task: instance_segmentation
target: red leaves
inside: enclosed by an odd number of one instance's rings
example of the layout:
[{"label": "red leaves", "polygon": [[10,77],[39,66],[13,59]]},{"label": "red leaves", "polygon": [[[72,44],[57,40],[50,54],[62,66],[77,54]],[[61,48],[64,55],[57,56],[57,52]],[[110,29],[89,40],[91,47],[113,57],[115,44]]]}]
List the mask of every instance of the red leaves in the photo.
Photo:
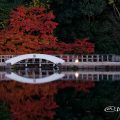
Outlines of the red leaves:
[{"label": "red leaves", "polygon": [[[70,44],[62,43],[64,42],[60,43],[57,43],[55,47],[54,45],[54,49],[59,52],[57,53],[59,54],[80,54],[87,53],[85,54],[94,53],[94,45],[88,41],[88,39],[79,40],[77,39],[74,43]],[[54,50],[53,53],[54,55]]]},{"label": "red leaves", "polygon": [[39,37],[44,34],[45,35],[49,36],[49,35],[54,32],[53,31],[56,27],[57,25],[58,24],[52,21],[55,17],[52,12],[49,12],[47,13],[45,8],[41,7],[26,8],[24,7],[18,7],[15,12],[14,10],[11,14],[10,24],[10,28],[14,29],[14,28],[18,30],[19,32],[19,30],[26,34],[27,31],[27,34],[32,35],[30,34],[35,35],[34,32],[38,32],[39,33]]},{"label": "red leaves", "polygon": [[74,48],[72,48],[74,52],[74,53],[79,54],[88,53],[86,54],[93,53],[94,53],[94,46],[91,42],[90,44],[89,40],[86,38],[82,40],[77,39],[75,42],[72,46]]},{"label": "red leaves", "polygon": [[5,102],[10,106],[10,110],[12,115],[12,120],[44,120],[47,118],[50,120],[54,120],[55,110],[58,106],[59,107],[56,103],[54,96],[56,93],[57,95],[58,90],[66,88],[74,88],[78,91],[88,92],[90,88],[94,87],[95,85],[94,81],[78,81],[70,80],[68,81],[59,81],[45,84],[37,85],[19,83],[14,81],[10,81],[6,83],[7,82],[1,82],[0,85],[0,101],[4,101]]},{"label": "red leaves", "polygon": [[6,30],[0,34],[0,54],[20,54],[37,52],[41,52],[42,51],[38,51],[40,47],[45,45],[49,46],[52,42],[53,46],[56,42],[56,36],[55,38],[52,34],[57,25],[58,24],[52,21],[55,17],[52,12],[46,12],[45,8],[41,7],[35,8],[36,7],[30,8],[26,8],[22,6],[23,7],[19,7],[15,9],[17,10],[12,11],[10,19],[10,24],[7,30]]},{"label": "red leaves", "polygon": [[94,46],[93,44],[89,42],[87,38],[80,40],[79,39],[75,40],[75,42],[71,44],[67,44],[63,42],[58,42],[57,38],[53,35],[53,32],[56,27],[59,24],[53,21],[55,17],[52,12],[46,12],[46,9],[42,7],[38,7],[26,8],[22,6],[17,8],[15,9],[17,10],[12,11],[10,19],[10,23],[8,29],[0,32],[0,54],[16,54],[35,53],[57,54],[76,54],[89,53],[93,53],[94,51]]}]

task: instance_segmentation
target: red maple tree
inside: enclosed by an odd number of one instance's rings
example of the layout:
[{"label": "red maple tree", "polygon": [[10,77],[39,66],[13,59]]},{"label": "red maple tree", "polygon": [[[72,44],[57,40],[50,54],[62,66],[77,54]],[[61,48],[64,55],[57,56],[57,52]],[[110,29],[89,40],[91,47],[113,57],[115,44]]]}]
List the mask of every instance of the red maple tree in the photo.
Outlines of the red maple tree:
[{"label": "red maple tree", "polygon": [[55,45],[57,40],[55,36],[53,34],[53,30],[56,28],[57,24],[58,23],[52,21],[55,17],[52,12],[47,12],[45,8],[41,7],[37,7],[27,8],[22,6],[17,8],[13,11],[12,12],[10,16],[10,22],[8,27],[7,30],[1,31],[0,34],[0,54],[21,54],[35,52],[40,50],[38,49],[42,47],[45,45],[49,46],[50,44]]},{"label": "red maple tree", "polygon": [[49,12],[43,7],[33,7],[27,8],[23,6],[17,8],[11,12],[9,25],[7,29],[0,32],[0,54],[18,54],[33,53],[37,53],[56,54],[72,54],[93,53],[94,51],[94,44],[90,43],[88,39],[87,38],[80,40],[79,39],[75,40],[75,42],[71,44],[67,44],[63,42],[58,42],[57,38],[54,36],[53,32],[56,27],[57,27],[58,23],[54,22],[54,19],[55,17],[51,11]]}]

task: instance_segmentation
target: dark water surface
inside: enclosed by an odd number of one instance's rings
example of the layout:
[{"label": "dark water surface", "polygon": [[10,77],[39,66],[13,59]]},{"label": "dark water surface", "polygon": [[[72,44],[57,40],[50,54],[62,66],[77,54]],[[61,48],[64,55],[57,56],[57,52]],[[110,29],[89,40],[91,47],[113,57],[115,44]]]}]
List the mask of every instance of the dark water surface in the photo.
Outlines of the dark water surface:
[{"label": "dark water surface", "polygon": [[0,120],[120,120],[120,108],[119,110],[120,104],[120,71],[85,71],[81,70],[75,71],[64,71],[62,72],[54,70],[50,70],[32,69],[25,69],[27,70],[9,71],[1,71],[0,74]]}]

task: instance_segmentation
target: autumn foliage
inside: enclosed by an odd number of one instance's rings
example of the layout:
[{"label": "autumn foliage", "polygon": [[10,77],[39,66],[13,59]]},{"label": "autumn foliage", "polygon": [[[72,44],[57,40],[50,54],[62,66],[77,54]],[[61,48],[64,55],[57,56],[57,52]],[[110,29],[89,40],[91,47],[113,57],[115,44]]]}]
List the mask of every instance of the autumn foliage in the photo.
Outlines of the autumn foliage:
[{"label": "autumn foliage", "polygon": [[44,7],[36,8],[32,8],[18,7],[17,9],[12,12],[10,18],[10,22],[7,30],[2,31],[0,35],[0,46],[1,52],[8,54],[21,54],[35,52],[39,51],[39,47],[40,48],[45,45],[50,45],[50,44],[54,45],[56,42],[56,36],[55,38],[52,34],[57,25],[58,24],[52,21],[55,17],[52,12],[47,12]]},{"label": "autumn foliage", "polygon": [[94,87],[95,85],[94,81],[79,81],[79,83],[73,80],[69,80],[71,81],[61,81],[44,84],[37,85],[29,84],[23,84],[13,81],[5,82],[1,82],[0,85],[0,101],[2,101],[6,102],[9,106],[12,116],[11,114],[12,120],[54,120],[55,113],[55,109],[59,107],[55,100],[55,95],[57,94],[58,90],[61,90],[65,88],[73,88],[77,91],[79,91],[88,92],[90,88]]},{"label": "autumn foliage", "polygon": [[63,42],[59,42],[53,33],[54,33],[54,29],[57,27],[58,23],[54,22],[54,19],[55,17],[51,11],[49,12],[43,7],[33,7],[27,8],[22,6],[17,8],[11,12],[9,24],[8,28],[0,32],[0,54],[17,54],[34,53],[38,53],[57,54],[64,54],[73,53],[77,54],[84,53],[93,53],[94,51],[94,45],[87,40],[89,39],[86,38],[82,40],[77,40],[73,43],[71,44],[67,44]]}]

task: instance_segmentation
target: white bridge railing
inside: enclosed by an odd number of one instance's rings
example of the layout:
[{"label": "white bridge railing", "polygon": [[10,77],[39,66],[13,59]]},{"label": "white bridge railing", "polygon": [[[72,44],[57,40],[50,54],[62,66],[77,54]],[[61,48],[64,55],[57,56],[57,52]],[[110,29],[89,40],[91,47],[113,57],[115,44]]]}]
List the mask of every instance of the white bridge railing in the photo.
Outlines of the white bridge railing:
[{"label": "white bridge railing", "polygon": [[[66,61],[64,62],[120,62],[120,57],[119,55],[109,54],[97,54],[83,55],[66,54],[64,55],[52,55],[58,57],[64,60]],[[33,59],[26,59],[26,60],[19,62],[19,64],[26,63],[27,61],[28,65],[30,63],[40,63],[38,62],[46,63],[46,62],[45,60],[35,59],[37,60]],[[5,61],[16,56],[19,56],[17,55],[0,55],[0,63],[5,63]]]}]

